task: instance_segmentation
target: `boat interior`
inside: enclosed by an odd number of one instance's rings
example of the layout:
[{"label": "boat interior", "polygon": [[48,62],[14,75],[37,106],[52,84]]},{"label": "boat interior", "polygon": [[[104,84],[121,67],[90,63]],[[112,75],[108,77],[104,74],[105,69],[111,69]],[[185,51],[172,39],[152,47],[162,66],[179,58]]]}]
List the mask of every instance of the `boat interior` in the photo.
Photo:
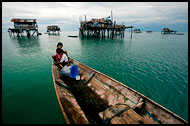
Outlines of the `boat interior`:
[{"label": "boat interior", "polygon": [[61,108],[68,123],[93,124],[154,124],[177,123],[184,123],[183,119],[182,119],[162,106],[149,99],[136,91],[113,79],[109,77],[74,60],[70,59],[72,63],[78,66],[80,80],[73,79],[65,76],[62,76],[60,70],[56,66],[52,64],[52,69],[54,72],[54,78],[55,82],[58,92],[59,101],[63,108]]}]

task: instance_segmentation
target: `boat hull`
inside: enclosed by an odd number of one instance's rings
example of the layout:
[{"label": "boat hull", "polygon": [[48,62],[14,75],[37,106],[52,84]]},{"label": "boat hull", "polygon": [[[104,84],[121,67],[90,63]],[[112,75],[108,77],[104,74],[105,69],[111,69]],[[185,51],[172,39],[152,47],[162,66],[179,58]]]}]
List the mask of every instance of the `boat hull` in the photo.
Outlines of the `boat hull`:
[{"label": "boat hull", "polygon": [[[81,79],[80,81],[73,80],[66,78],[64,81],[64,78],[61,79],[60,71],[52,62],[52,71],[54,84],[57,96],[61,109],[66,120],[68,124],[74,123],[75,124],[87,124],[92,123],[99,124],[103,123],[103,124],[107,123],[114,124],[148,124],[187,124],[188,122],[159,104],[140,93],[118,81],[106,75],[83,64],[75,60],[70,58],[69,60],[74,64],[78,66],[79,71],[79,75]],[[58,85],[55,81],[56,79],[61,81],[62,85],[65,85],[65,87],[58,86]],[[128,109],[129,110],[123,111],[127,105]],[[61,95],[65,93],[71,97]],[[71,111],[66,112],[68,108]],[[67,89],[67,85],[70,89]]]}]

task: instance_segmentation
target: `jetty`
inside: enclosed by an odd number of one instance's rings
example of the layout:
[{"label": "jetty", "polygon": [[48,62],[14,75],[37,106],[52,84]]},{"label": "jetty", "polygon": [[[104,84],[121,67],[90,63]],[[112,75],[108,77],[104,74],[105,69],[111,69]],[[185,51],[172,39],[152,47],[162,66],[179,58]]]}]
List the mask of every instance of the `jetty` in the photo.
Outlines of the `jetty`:
[{"label": "jetty", "polygon": [[14,18],[10,21],[13,22],[14,22],[14,28],[9,28],[8,31],[10,35],[12,35],[16,34],[18,37],[23,36],[24,32],[28,35],[26,36],[31,36],[31,35],[33,36],[36,32],[37,37],[38,35],[38,26],[36,20],[37,19],[19,19]]},{"label": "jetty", "polygon": [[59,35],[60,29],[60,27],[56,25],[50,25],[52,26],[47,26],[47,33],[52,34],[50,33],[55,34],[56,34],[57,31]]},{"label": "jetty", "polygon": [[[126,26],[123,24],[116,24],[116,21],[113,21],[113,18],[110,19],[110,16],[109,16],[105,18],[96,19],[92,18],[91,20],[87,21],[86,18],[86,14],[85,17],[85,21],[82,21],[81,17],[80,19],[79,17],[80,22],[79,35],[83,37],[83,36],[92,37],[96,37],[101,38],[99,37],[106,38],[104,37],[113,38],[117,36],[119,36],[124,37],[125,33],[125,29],[130,28],[131,30],[132,31],[133,26]],[[131,33],[131,39],[132,37],[132,32]]]}]

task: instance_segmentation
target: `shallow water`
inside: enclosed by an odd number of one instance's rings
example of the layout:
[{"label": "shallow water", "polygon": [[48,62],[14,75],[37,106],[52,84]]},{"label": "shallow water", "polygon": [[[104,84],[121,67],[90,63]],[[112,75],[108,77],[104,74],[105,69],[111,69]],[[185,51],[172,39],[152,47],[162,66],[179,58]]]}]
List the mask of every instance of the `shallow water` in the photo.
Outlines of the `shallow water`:
[{"label": "shallow water", "polygon": [[51,57],[54,53],[56,46],[58,42],[63,42],[64,46],[63,49],[67,51],[70,57],[95,69],[119,81],[136,90],[155,101],[188,121],[188,32],[183,35],[163,35],[159,32],[134,34],[132,39],[130,39],[130,35],[127,31],[124,38],[118,37],[114,39],[104,38],[106,39],[96,38],[72,38],[67,35],[78,35],[78,32],[61,32],[60,35],[53,35],[43,34],[38,37],[37,36],[29,37],[10,37],[7,32],[3,32],[2,35],[2,118],[3,124],[11,123],[11,124],[15,123],[19,124],[23,123],[28,124],[61,124],[66,123],[63,116],[57,100],[53,83],[51,69]]}]

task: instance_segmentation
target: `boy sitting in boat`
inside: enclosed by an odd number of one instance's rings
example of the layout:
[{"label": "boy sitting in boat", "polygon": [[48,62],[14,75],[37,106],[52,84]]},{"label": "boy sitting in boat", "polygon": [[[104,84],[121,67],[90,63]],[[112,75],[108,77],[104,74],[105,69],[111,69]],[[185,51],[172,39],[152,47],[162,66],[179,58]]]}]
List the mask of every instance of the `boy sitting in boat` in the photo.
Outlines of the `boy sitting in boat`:
[{"label": "boy sitting in boat", "polygon": [[69,63],[68,56],[66,52],[64,51],[63,50],[62,56],[60,62],[63,66],[70,64]]},{"label": "boy sitting in boat", "polygon": [[54,60],[55,65],[60,69],[61,69],[61,74],[63,78],[68,78],[68,77],[77,79],[78,80],[81,78],[77,77],[78,73],[78,67],[75,65],[71,65],[67,56],[62,49],[58,48],[56,50],[56,54],[54,58],[52,57]]},{"label": "boy sitting in boat", "polygon": [[68,64],[68,58],[66,54],[61,48],[57,48],[56,51],[56,55],[51,57],[53,58],[55,63],[60,69],[64,67],[64,66]]},{"label": "boy sitting in boat", "polygon": [[[58,48],[62,49],[63,45],[60,41],[57,45],[57,50]],[[54,60],[56,55],[56,50],[55,49],[55,53],[52,57]],[[63,51],[67,56],[68,57],[67,51],[64,51],[63,49]]]}]

